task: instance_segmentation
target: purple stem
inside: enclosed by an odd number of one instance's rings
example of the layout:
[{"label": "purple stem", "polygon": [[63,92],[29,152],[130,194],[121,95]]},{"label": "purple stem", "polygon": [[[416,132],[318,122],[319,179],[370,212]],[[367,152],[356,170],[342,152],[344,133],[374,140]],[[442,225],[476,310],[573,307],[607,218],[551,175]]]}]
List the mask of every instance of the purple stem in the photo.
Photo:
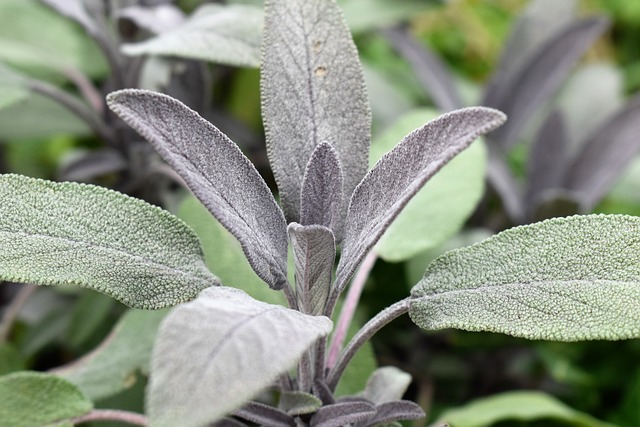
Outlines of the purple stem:
[{"label": "purple stem", "polygon": [[132,412],[117,410],[104,410],[98,409],[90,412],[89,413],[71,420],[74,425],[94,421],[117,421],[140,426],[148,426],[147,418],[144,415]]}]

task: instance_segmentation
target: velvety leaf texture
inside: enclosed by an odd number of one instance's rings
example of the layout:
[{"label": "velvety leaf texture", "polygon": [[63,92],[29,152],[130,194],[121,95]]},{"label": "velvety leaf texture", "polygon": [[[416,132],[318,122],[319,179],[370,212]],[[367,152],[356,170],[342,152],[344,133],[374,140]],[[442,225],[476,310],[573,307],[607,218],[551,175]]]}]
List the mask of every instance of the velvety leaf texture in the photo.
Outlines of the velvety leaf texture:
[{"label": "velvety leaf texture", "polygon": [[302,312],[313,315],[322,315],[329,294],[332,276],[332,272],[336,254],[335,240],[331,230],[322,226],[302,226],[296,223],[291,223],[288,229],[294,256],[296,277],[296,293],[298,297],[299,308]]},{"label": "velvety leaf texture", "polygon": [[323,402],[319,398],[312,394],[298,391],[282,391],[280,398],[279,406],[290,415],[297,416],[312,413],[318,410],[322,406]]},{"label": "velvety leaf texture", "polygon": [[331,331],[332,323],[327,317],[311,316],[293,310],[256,301],[242,291],[224,287],[214,287],[204,290],[196,300],[173,310],[162,325],[153,355],[147,405],[147,411],[153,426],[200,426],[217,420],[239,407],[273,382],[278,376],[292,368],[305,351],[318,339]]},{"label": "velvety leaf texture", "polygon": [[104,188],[76,183],[58,183],[16,175],[0,175],[0,279],[10,281],[43,285],[78,285],[102,292],[132,307],[150,309],[163,308],[193,299],[202,289],[217,284],[217,280],[204,265],[202,250],[195,234],[183,222],[167,212],[144,202]]},{"label": "velvety leaf texture", "polygon": [[156,335],[162,321],[166,315],[168,311],[147,311],[131,310],[125,313],[105,340],[96,348],[80,359],[53,372],[57,375],[62,377],[78,386],[84,394],[93,400],[100,400],[114,395],[133,386],[138,373],[148,374],[151,353]]},{"label": "velvety leaf texture", "polygon": [[471,107],[446,114],[430,122],[406,136],[395,148],[384,156],[365,177],[356,189],[351,199],[345,227],[345,237],[340,261],[338,266],[336,282],[338,289],[343,289],[362,259],[378,240],[407,203],[431,177],[457,154],[464,149],[479,136],[494,129],[503,123],[507,117],[499,111],[482,107]]},{"label": "velvety leaf texture", "polygon": [[10,374],[0,377],[0,426],[25,427],[44,426],[65,421],[88,413],[93,407],[92,403],[72,384],[56,376],[38,372],[25,371]]},{"label": "velvety leaf texture", "polygon": [[304,174],[301,193],[301,201],[300,224],[305,225],[320,225],[338,231],[337,225],[341,222],[341,211],[343,195],[343,174],[337,154],[331,145],[326,142],[322,142],[316,148],[312,154]]},{"label": "velvety leaf texture", "polygon": [[422,280],[413,288],[410,316],[420,327],[431,330],[454,328],[475,331],[492,331],[532,339],[571,341],[595,339],[613,340],[640,337],[640,218],[620,215],[589,215],[554,219],[510,229],[470,247],[451,251],[437,259],[429,266]]},{"label": "velvety leaf texture", "polygon": [[379,425],[385,425],[388,423],[400,420],[413,420],[425,417],[425,413],[419,405],[414,402],[405,400],[397,400],[399,401],[388,402],[375,406],[376,412],[375,417],[363,423],[356,424],[359,427],[371,427]]},{"label": "velvety leaf texture", "polygon": [[234,143],[215,127],[179,101],[162,94],[140,90],[125,90],[111,93],[107,99],[110,108],[149,141],[182,178],[194,194],[213,215],[238,239],[249,262],[256,273],[274,289],[281,289],[287,282],[287,235],[284,217],[268,187],[255,168]]},{"label": "velvety leaf texture", "polygon": [[175,56],[184,58],[208,61],[238,66],[257,67],[260,62],[261,29],[263,24],[263,18],[261,9],[253,6],[245,5],[227,5],[207,4],[202,6],[186,21],[172,30],[161,34],[146,41],[134,44],[127,44],[122,47],[123,52],[129,55],[152,55]]},{"label": "velvety leaf texture", "polygon": [[349,196],[366,172],[370,135],[370,116],[363,75],[357,52],[349,31],[334,0],[266,0],[265,5],[265,24],[261,76],[262,108],[269,157],[275,176],[286,217],[289,222],[300,222],[300,192],[306,165],[317,145],[327,140],[337,151],[344,176],[344,190],[343,215]]},{"label": "velvety leaf texture", "polygon": [[238,417],[252,422],[265,427],[295,427],[296,425],[294,418],[283,411],[279,409],[269,405],[257,402],[249,402],[241,408],[235,411],[234,415]]},{"label": "velvety leaf texture", "polygon": [[319,409],[310,420],[310,427],[338,427],[365,421],[375,416],[375,409],[373,405],[364,401],[346,401],[328,405],[326,405]]}]

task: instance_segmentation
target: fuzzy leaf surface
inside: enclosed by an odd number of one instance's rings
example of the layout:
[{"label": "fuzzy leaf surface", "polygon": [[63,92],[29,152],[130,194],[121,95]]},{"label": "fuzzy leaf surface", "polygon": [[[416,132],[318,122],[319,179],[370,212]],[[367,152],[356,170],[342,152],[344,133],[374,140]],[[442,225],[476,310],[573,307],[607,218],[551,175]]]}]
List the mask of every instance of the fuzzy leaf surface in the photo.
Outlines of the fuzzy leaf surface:
[{"label": "fuzzy leaf surface", "polygon": [[167,314],[167,310],[150,312],[150,311],[128,310],[107,337],[100,345],[77,361],[54,371],[55,374],[71,382],[80,388],[84,394],[93,400],[100,400],[114,395],[133,386],[138,372],[148,374],[152,348],[161,322]]},{"label": "fuzzy leaf surface", "polygon": [[317,411],[311,419],[309,425],[312,427],[339,427],[348,424],[353,424],[363,422],[375,416],[375,410],[374,406],[367,402],[363,401],[346,401],[324,406]]},{"label": "fuzzy leaf surface", "polygon": [[364,423],[357,424],[358,427],[372,427],[382,425],[387,425],[392,422],[402,420],[413,420],[425,417],[425,413],[419,405],[414,402],[405,400],[397,400],[380,404],[375,407],[376,411],[376,416]]},{"label": "fuzzy leaf surface", "polygon": [[88,400],[76,386],[56,376],[38,372],[24,371],[0,376],[0,425],[15,427],[24,427],[43,426],[55,424],[86,414],[93,409],[92,402]]},{"label": "fuzzy leaf surface", "polygon": [[558,421],[569,426],[578,427],[613,427],[612,425],[598,420],[573,409],[551,396],[541,392],[533,391],[517,391],[499,394],[471,402],[461,407],[445,411],[439,418],[439,422],[446,422],[455,427],[488,427],[502,421],[520,422],[543,421]]},{"label": "fuzzy leaf surface", "polygon": [[262,108],[269,158],[278,186],[280,196],[288,222],[300,222],[300,192],[306,166],[317,145],[325,140],[337,151],[344,176],[344,200],[342,210],[344,216],[349,196],[366,172],[369,146],[371,121],[362,69],[360,65],[356,48],[340,11],[334,0],[266,0],[265,5],[265,26],[261,75]]},{"label": "fuzzy leaf surface", "polygon": [[[375,251],[386,261],[403,261],[431,248],[437,247],[458,231],[472,213],[484,192],[484,181],[486,166],[486,148],[483,142],[478,141],[454,158],[426,183],[410,201],[385,232],[375,247]],[[413,110],[403,116],[382,135],[373,141],[370,154],[370,162],[372,166],[405,135],[437,116],[433,110]]]},{"label": "fuzzy leaf surface", "polygon": [[149,387],[147,410],[153,426],[200,426],[217,420],[239,407],[272,383],[278,376],[292,368],[305,351],[318,339],[331,331],[332,323],[327,317],[311,316],[293,310],[256,301],[242,291],[224,287],[214,287],[204,290],[196,300],[173,310],[162,326],[154,349],[151,369],[153,373]]},{"label": "fuzzy leaf surface", "polygon": [[449,252],[437,259],[428,267],[422,280],[413,288],[410,315],[413,321],[424,329],[433,330],[455,328],[473,331],[499,332],[524,338],[562,341],[627,339],[640,336],[640,266],[640,218],[620,215],[590,215],[553,219],[507,230],[472,246]]},{"label": "fuzzy leaf surface", "polygon": [[296,223],[291,223],[288,229],[295,261],[296,291],[301,311],[311,315],[322,315],[330,291],[333,267],[335,261],[336,251],[335,240],[332,232],[327,228],[319,225],[303,226]]},{"label": "fuzzy leaf surface", "polygon": [[482,107],[470,107],[445,114],[409,134],[391,151],[383,156],[357,187],[351,199],[345,227],[345,237],[340,261],[338,266],[336,282],[338,289],[343,289],[357,267],[366,254],[375,244],[404,207],[429,179],[456,155],[466,148],[479,136],[494,129],[503,123],[507,117],[499,111]]},{"label": "fuzzy leaf surface", "polygon": [[234,143],[215,127],[179,101],[162,94],[141,90],[123,90],[110,94],[107,98],[108,106],[126,122],[148,140],[161,155],[184,180],[193,193],[203,204],[239,241],[252,268],[271,288],[280,289],[287,283],[287,241],[286,226],[283,214],[266,184],[255,168]]},{"label": "fuzzy leaf surface", "polygon": [[290,415],[297,416],[316,412],[321,407],[323,403],[319,398],[312,394],[298,391],[284,391],[281,393],[279,405],[281,409],[285,411]]},{"label": "fuzzy leaf surface", "polygon": [[386,366],[376,370],[370,378],[364,391],[364,397],[377,405],[390,402],[396,401],[401,399],[406,391],[412,380],[411,375],[393,366]]},{"label": "fuzzy leaf surface", "polygon": [[102,292],[132,307],[148,309],[157,309],[175,305],[193,299],[202,289],[216,284],[217,280],[206,268],[197,236],[180,220],[162,209],[105,188],[75,183],[58,183],[16,175],[0,175],[0,276],[2,280],[51,286],[73,284]]},{"label": "fuzzy leaf surface", "polygon": [[182,24],[151,39],[139,43],[123,45],[122,50],[127,55],[154,55],[173,56],[190,59],[208,61],[236,66],[251,67],[257,67],[260,62],[260,53],[261,31],[263,23],[263,17],[261,9],[250,5],[229,5],[207,4],[202,6]]}]

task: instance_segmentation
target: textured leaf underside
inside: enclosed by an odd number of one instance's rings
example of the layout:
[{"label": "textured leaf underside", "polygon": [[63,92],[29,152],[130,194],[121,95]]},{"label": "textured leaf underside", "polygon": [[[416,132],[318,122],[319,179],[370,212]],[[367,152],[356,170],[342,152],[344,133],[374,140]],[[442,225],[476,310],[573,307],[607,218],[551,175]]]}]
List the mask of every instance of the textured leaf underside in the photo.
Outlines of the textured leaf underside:
[{"label": "textured leaf underside", "polygon": [[238,239],[249,262],[256,273],[274,289],[281,289],[287,282],[287,239],[286,226],[283,214],[266,184],[255,168],[234,143],[215,127],[179,101],[163,94],[140,90],[125,90],[111,93],[107,99],[110,108],[151,143],[162,156],[184,180],[193,193],[214,216]]},{"label": "textured leaf underside", "polygon": [[446,114],[430,122],[406,136],[393,150],[383,156],[357,187],[351,199],[345,226],[345,236],[341,258],[338,266],[336,282],[339,289],[344,287],[362,259],[378,240],[403,208],[428,180],[456,155],[471,144],[477,137],[496,128],[504,122],[506,117],[499,111],[482,107],[471,107]]},{"label": "textured leaf underside", "polygon": [[276,178],[281,199],[288,222],[299,222],[301,184],[307,163],[316,146],[323,141],[328,141],[338,153],[344,176],[344,191],[343,216],[348,198],[366,172],[370,137],[370,116],[363,75],[355,46],[335,0],[266,0],[265,5],[265,24],[261,76],[262,108],[269,158]]},{"label": "textured leaf underside", "polygon": [[78,285],[99,291],[135,308],[156,309],[174,305],[193,299],[202,289],[217,284],[217,279],[205,267],[202,251],[196,235],[181,221],[167,212],[144,202],[104,188],[76,183],[58,183],[16,175],[0,175],[0,279],[10,281],[43,285]]},{"label": "textured leaf underside", "polygon": [[295,364],[304,352],[318,339],[331,331],[332,323],[327,317],[305,315],[297,311],[256,301],[240,290],[223,287],[214,287],[204,290],[196,300],[173,310],[162,325],[154,350],[151,369],[152,375],[148,396],[147,409],[153,426],[201,426],[220,419],[252,398]]},{"label": "textured leaf underside", "polygon": [[430,265],[421,281],[412,289],[411,317],[420,327],[431,330],[457,328],[466,330],[499,332],[526,338],[571,341],[597,339],[613,340],[640,337],[640,218],[620,215],[590,215],[553,219],[508,230],[470,247],[451,251],[437,259]]}]

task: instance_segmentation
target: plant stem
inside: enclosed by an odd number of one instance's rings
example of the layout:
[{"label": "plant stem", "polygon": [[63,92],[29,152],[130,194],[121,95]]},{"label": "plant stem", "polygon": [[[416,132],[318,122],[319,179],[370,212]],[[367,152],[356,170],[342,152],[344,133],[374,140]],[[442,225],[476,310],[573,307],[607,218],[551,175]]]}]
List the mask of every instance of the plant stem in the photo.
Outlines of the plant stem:
[{"label": "plant stem", "polygon": [[390,306],[379,313],[363,326],[348,344],[335,365],[331,370],[328,376],[327,383],[331,390],[335,390],[338,382],[346,367],[358,350],[378,331],[393,320],[408,312],[411,298],[408,297]]},{"label": "plant stem", "polygon": [[349,288],[330,347],[326,363],[326,367],[330,369],[334,366],[339,354],[354,316],[363,288],[373,266],[377,259],[377,254],[372,250],[365,258],[361,264]]},{"label": "plant stem", "polygon": [[104,410],[96,409],[85,415],[72,419],[71,422],[75,425],[92,421],[117,421],[140,426],[148,426],[147,418],[143,415],[137,413],[119,410]]},{"label": "plant stem", "polygon": [[29,298],[38,288],[38,286],[31,284],[24,284],[20,290],[15,296],[7,308],[0,324],[0,343],[7,341],[10,332],[13,324],[15,321],[21,309],[25,304]]}]

